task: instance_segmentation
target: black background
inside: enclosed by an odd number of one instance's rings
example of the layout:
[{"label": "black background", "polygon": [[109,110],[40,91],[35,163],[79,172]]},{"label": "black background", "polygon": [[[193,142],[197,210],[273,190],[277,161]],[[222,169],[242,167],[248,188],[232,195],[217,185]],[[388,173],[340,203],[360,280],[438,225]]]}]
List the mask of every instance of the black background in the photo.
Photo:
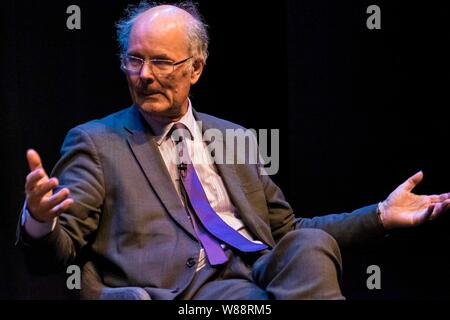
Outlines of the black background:
[{"label": "black background", "polygon": [[[193,91],[193,104],[197,110],[215,115],[251,128],[280,128],[280,171],[274,178],[299,216],[308,217],[327,213],[348,211],[383,200],[397,185],[419,170],[424,170],[425,179],[416,192],[430,194],[450,191],[447,149],[450,135],[448,123],[449,49],[450,7],[435,0],[413,4],[408,1],[244,1],[206,1],[199,1],[201,11],[210,27],[210,55],[205,72]],[[42,277],[31,276],[26,272],[21,254],[14,246],[15,227],[22,204],[24,179],[28,172],[25,156],[27,148],[34,147],[43,157],[44,165],[49,171],[59,157],[59,149],[67,130],[78,124],[122,109],[131,104],[125,79],[119,68],[114,24],[121,15],[128,1],[25,1],[3,0],[0,5],[1,80],[0,99],[1,146],[0,275],[0,299],[61,299],[70,297],[61,275]],[[350,299],[402,299],[421,298],[450,299],[450,265],[448,249],[450,223],[448,215],[418,228],[396,231],[378,244],[344,252],[343,292]],[[72,4],[80,5],[82,15],[82,30],[68,30],[66,8]],[[380,265],[382,275],[382,290],[368,290],[366,268],[372,264]],[[381,7],[381,30],[368,30],[366,7],[375,3]]]}]

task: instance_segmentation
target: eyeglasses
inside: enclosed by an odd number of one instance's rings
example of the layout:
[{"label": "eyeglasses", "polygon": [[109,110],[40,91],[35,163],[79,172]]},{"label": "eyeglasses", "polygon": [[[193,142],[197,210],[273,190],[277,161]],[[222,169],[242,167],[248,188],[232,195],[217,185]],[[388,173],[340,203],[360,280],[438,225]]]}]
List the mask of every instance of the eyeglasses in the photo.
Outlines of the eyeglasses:
[{"label": "eyeglasses", "polygon": [[[153,74],[157,76],[166,76],[174,72],[176,66],[184,63],[194,56],[191,56],[178,62],[173,62],[172,60],[158,59],[148,59],[150,68]],[[132,73],[140,73],[147,59],[144,59],[137,57],[129,55],[122,56],[122,61],[121,68],[126,71]]]}]

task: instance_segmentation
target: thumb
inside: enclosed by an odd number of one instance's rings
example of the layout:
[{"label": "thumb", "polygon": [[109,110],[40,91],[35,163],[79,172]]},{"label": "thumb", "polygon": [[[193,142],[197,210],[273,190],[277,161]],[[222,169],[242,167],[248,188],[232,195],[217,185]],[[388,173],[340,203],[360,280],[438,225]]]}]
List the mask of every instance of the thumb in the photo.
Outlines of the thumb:
[{"label": "thumb", "polygon": [[42,163],[41,159],[39,155],[35,150],[31,149],[28,149],[26,154],[28,163],[31,172],[39,168],[42,168]]},{"label": "thumb", "polygon": [[405,190],[409,192],[411,191],[422,181],[423,177],[423,173],[424,172],[420,171],[418,172],[409,178],[401,185]]}]

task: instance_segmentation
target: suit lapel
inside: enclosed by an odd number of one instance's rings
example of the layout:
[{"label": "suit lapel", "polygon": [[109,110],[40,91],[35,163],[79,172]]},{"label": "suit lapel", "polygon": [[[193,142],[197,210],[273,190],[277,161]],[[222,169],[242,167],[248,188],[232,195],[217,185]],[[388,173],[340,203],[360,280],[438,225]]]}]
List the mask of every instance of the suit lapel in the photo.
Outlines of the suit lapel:
[{"label": "suit lapel", "polygon": [[273,239],[270,235],[271,233],[270,229],[257,212],[253,211],[251,206],[247,205],[249,201],[246,196],[240,183],[240,180],[236,172],[234,165],[226,164],[217,164],[216,166],[225,185],[233,204],[237,209],[240,214],[240,217],[248,229],[261,240],[268,245],[273,246]]},{"label": "suit lapel", "polygon": [[126,122],[125,127],[129,133],[127,140],[132,152],[143,171],[152,188],[170,215],[178,224],[195,238],[195,233],[192,226],[185,209],[172,182],[172,180],[149,127],[135,106],[130,111],[130,117]]},{"label": "suit lapel", "polygon": [[[271,235],[271,231],[267,223],[254,209],[246,195],[243,191],[244,190],[241,183],[241,179],[236,171],[236,165],[232,164],[215,164],[218,170],[226,188],[234,206],[236,207],[246,227],[261,240],[270,246],[274,246],[274,241]],[[226,130],[219,125],[212,123],[200,114],[194,111],[194,117],[197,119],[202,121],[202,131],[210,129],[220,129],[224,135]],[[226,153],[227,147],[232,148],[235,146],[226,146],[224,140],[220,137],[215,137],[217,144],[221,144],[223,146],[222,150]]]}]

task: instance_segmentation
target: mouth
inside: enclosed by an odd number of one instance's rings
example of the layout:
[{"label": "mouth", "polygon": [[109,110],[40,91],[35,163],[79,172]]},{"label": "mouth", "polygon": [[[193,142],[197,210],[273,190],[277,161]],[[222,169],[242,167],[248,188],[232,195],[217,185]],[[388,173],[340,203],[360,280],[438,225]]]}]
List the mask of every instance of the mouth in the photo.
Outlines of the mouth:
[{"label": "mouth", "polygon": [[138,91],[139,95],[147,97],[153,97],[157,95],[159,95],[162,93],[158,92],[153,92],[139,91],[139,93]]}]

